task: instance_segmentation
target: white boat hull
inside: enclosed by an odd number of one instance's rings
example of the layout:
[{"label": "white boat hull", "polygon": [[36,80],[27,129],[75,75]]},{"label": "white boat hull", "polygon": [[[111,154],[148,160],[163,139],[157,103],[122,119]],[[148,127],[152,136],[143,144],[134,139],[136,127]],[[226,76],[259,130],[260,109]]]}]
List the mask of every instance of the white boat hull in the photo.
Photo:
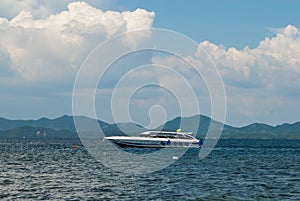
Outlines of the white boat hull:
[{"label": "white boat hull", "polygon": [[105,139],[111,141],[121,147],[133,147],[154,148],[162,148],[191,147],[195,147],[199,148],[201,145],[198,140],[194,140],[174,139],[165,139],[153,138],[133,137],[122,136],[118,136],[116,137],[106,137]]}]

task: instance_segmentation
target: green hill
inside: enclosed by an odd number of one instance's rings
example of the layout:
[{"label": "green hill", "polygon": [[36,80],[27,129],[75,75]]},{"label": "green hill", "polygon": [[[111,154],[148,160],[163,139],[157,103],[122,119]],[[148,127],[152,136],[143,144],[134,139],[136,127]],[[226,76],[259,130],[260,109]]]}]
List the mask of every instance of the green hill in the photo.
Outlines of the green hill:
[{"label": "green hill", "polygon": [[35,127],[27,126],[22,126],[24,127],[15,128],[3,131],[4,130],[0,131],[0,139],[63,139],[78,138],[76,132],[68,130],[56,130],[48,128]]},{"label": "green hill", "polygon": [[[79,116],[74,117],[70,116],[64,116],[54,119],[43,118],[36,120],[9,120],[4,118],[0,118],[0,139],[20,139],[24,137],[31,139],[55,139],[78,138],[74,123],[74,119],[80,122],[80,132],[98,131],[98,127],[99,125],[106,136],[117,135],[125,135],[125,133],[136,134],[147,130],[143,127],[134,123],[127,123],[109,124],[99,120],[95,120],[87,117]],[[223,128],[221,138],[226,139],[300,139],[300,122],[298,122],[291,124],[286,123],[278,126],[271,126],[266,124],[258,123],[251,124],[243,127],[234,127],[227,125],[223,125],[219,122],[213,120],[206,116],[201,115],[197,115],[190,117],[178,117],[173,119],[158,127],[156,130],[175,131],[180,128],[185,132],[194,132],[198,138],[205,138],[207,131],[211,125],[211,132],[218,132]]]}]

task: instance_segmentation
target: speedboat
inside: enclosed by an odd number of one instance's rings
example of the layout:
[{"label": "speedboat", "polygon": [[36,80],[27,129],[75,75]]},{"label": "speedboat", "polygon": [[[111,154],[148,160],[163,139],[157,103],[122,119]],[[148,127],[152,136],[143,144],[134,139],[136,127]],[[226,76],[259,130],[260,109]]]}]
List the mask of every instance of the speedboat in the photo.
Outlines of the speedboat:
[{"label": "speedboat", "polygon": [[154,148],[161,148],[168,147],[166,148],[187,147],[197,147],[197,148],[201,147],[202,143],[201,139],[199,140],[194,137],[192,133],[184,132],[178,132],[156,131],[146,131],[136,136],[117,136],[105,137],[104,139],[112,142],[121,147],[131,147]]}]

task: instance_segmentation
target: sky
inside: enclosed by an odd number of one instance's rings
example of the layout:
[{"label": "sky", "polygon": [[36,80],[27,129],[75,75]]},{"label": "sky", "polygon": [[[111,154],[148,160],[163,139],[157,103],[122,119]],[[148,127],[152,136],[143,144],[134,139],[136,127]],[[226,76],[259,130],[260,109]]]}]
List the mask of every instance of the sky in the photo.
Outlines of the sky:
[{"label": "sky", "polygon": [[[238,1],[234,0],[224,1],[195,1],[165,0],[157,1],[89,0],[85,1],[61,0],[48,1],[44,0],[3,0],[0,6],[0,117],[11,119],[38,119],[42,117],[54,118],[64,115],[72,115],[72,94],[76,78],[84,61],[91,51],[101,43],[121,33],[148,28],[158,28],[167,29],[183,34],[196,42],[198,48],[184,58],[202,69],[203,49],[214,62],[223,80],[226,94],[226,123],[235,126],[242,126],[257,122],[275,125],[300,121],[300,38],[300,2],[296,0],[278,1]],[[179,67],[180,62],[170,55],[147,53],[143,52],[132,55],[113,66],[98,87],[99,92],[96,98],[99,119],[109,122],[115,121],[110,113],[109,101],[117,82],[130,68],[117,69],[121,66],[165,65],[182,73],[192,86],[199,101],[201,113],[210,116],[211,111],[205,84],[190,71]],[[138,90],[134,95],[128,107],[132,116],[131,120],[143,125],[150,125],[152,120],[148,113],[153,112],[155,118],[159,119],[153,126],[179,115],[180,105],[167,88],[151,88]],[[158,75],[153,73],[149,67],[139,71],[138,76],[132,74],[137,85],[140,81],[151,79],[170,87],[175,86],[183,93],[186,89],[174,81],[177,76],[161,68]],[[148,40],[146,36],[135,36],[133,40],[129,38],[118,48],[122,49],[127,45],[138,46]],[[116,107],[122,109],[124,97],[116,96]],[[184,114],[188,116],[196,113],[191,106]],[[120,94],[125,93],[130,87],[120,88]],[[121,117],[118,121],[126,122],[130,120]]]}]

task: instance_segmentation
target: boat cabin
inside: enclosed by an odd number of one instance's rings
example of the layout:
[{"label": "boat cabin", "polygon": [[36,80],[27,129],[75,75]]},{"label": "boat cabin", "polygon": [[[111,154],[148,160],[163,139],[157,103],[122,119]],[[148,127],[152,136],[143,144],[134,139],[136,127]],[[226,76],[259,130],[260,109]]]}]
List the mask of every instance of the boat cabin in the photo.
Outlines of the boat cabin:
[{"label": "boat cabin", "polygon": [[195,139],[192,135],[192,133],[173,132],[161,131],[146,131],[140,134],[141,137],[162,138],[177,139]]}]

